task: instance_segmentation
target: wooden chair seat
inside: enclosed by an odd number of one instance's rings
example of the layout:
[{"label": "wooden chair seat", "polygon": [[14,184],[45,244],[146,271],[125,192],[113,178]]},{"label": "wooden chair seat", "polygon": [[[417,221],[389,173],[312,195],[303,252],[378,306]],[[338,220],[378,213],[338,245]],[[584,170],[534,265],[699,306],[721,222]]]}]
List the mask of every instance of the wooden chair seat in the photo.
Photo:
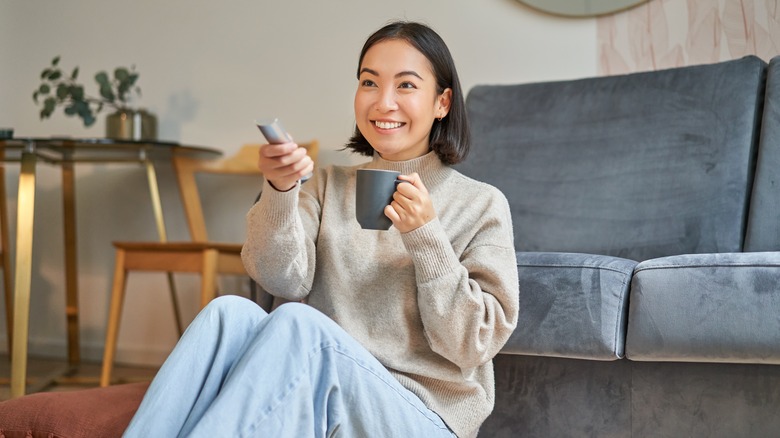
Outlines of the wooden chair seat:
[{"label": "wooden chair seat", "polygon": [[234,253],[240,253],[244,244],[221,242],[190,242],[186,241],[178,242],[145,242],[123,241],[116,241],[112,243],[115,248],[133,251],[155,251],[184,252],[200,251],[208,249],[215,249],[219,251]]},{"label": "wooden chair seat", "polygon": [[192,242],[115,242],[114,245],[118,250],[123,252],[125,270],[142,271],[189,272],[199,273],[211,268],[206,265],[209,263],[215,263],[214,269],[221,274],[230,274],[241,275],[246,274],[240,256],[242,245],[226,243]]}]

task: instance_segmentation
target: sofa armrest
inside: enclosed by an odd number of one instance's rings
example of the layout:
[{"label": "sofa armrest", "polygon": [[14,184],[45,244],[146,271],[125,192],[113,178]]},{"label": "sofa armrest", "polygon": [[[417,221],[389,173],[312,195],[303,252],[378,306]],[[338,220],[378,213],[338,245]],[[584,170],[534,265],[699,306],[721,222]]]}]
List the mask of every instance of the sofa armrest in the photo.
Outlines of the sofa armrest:
[{"label": "sofa armrest", "polygon": [[625,340],[626,300],[632,273],[637,262],[614,257],[587,254],[536,252],[517,252],[520,295],[518,325],[501,353],[602,360],[615,360],[623,357]]},{"label": "sofa armrest", "polygon": [[626,351],[628,359],[645,361],[759,363],[780,364],[780,252],[685,255],[666,257],[644,261],[636,267],[631,287]]}]

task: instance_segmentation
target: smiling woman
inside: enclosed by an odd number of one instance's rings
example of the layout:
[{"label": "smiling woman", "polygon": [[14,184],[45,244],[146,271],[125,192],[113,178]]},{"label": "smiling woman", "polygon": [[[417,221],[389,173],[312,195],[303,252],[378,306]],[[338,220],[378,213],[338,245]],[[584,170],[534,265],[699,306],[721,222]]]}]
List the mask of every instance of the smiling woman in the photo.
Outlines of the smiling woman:
[{"label": "smiling woman", "polygon": [[[493,408],[495,388],[491,363],[517,324],[518,283],[509,206],[503,194],[492,186],[466,177],[450,166],[464,160],[470,141],[463,96],[448,48],[436,32],[421,23],[394,22],[370,35],[361,51],[354,105],[357,129],[347,148],[373,158],[363,165],[318,167],[304,185],[299,181],[311,165],[294,142],[261,145],[257,163],[265,178],[261,199],[247,213],[247,238],[241,256],[248,273],[268,293],[291,302],[268,313],[242,298],[225,296],[213,300],[191,324],[153,381],[125,437],[168,436],[380,436],[473,437]],[[364,229],[356,218],[358,170],[386,170],[403,183],[390,180],[391,201],[384,195],[380,206],[392,225],[387,229]]]}]

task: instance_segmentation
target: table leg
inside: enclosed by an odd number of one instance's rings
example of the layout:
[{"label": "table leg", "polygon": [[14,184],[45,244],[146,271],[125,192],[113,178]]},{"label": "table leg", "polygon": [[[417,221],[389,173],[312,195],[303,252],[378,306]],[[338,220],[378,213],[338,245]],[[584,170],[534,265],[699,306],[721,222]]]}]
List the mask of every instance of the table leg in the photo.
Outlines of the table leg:
[{"label": "table leg", "polygon": [[30,313],[30,301],[32,257],[36,155],[32,152],[22,152],[18,191],[17,234],[14,300],[14,317],[13,340],[11,359],[11,382],[10,391],[11,399],[25,394],[26,384],[28,336]]},{"label": "table leg", "polygon": [[62,164],[62,183],[64,238],[64,254],[66,289],[66,311],[67,327],[68,361],[71,366],[77,366],[80,362],[79,310],[78,295],[77,246],[76,227],[75,186],[74,163],[66,159]]},{"label": "table leg", "polygon": [[[10,265],[10,248],[11,248],[8,231],[9,227],[7,210],[6,193],[5,176],[4,167],[0,165],[0,260],[3,276],[3,291],[6,313],[6,328],[7,332],[8,352],[12,351],[13,317],[13,297],[12,275]],[[4,151],[0,150],[0,157],[4,157]]]},{"label": "table leg", "polygon": [[[162,243],[167,241],[167,235],[164,220],[158,182],[155,169],[151,160],[146,159],[144,162],[146,169],[151,198],[159,239]],[[180,338],[183,333],[183,328],[174,280],[173,273],[168,272],[167,276],[170,293],[177,329]]]}]

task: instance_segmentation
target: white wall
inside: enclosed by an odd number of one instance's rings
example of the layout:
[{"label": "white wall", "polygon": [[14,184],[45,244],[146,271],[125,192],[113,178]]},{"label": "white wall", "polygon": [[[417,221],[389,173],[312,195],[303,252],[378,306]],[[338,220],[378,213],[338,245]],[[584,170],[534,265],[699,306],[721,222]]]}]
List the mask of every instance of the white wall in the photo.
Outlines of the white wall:
[{"label": "white wall", "polygon": [[[357,58],[365,37],[391,19],[422,20],[436,29],[449,44],[466,90],[479,83],[510,83],[595,76],[598,67],[595,19],[567,19],[543,15],[512,0],[401,0],[266,1],[144,0],[131,2],[112,0],[0,0],[0,126],[14,127],[17,136],[103,136],[103,116],[91,129],[85,129],[78,119],[65,117],[60,111],[50,120],[40,121],[31,98],[41,72],[55,55],[62,55],[61,65],[67,71],[78,64],[88,92],[98,92],[91,78],[96,71],[135,64],[143,94],[138,103],[158,115],[160,139],[218,148],[229,154],[244,143],[261,141],[252,120],[277,115],[297,140],[320,139],[322,164],[352,163],[358,160],[339,150],[354,127],[352,106]],[[144,172],[138,165],[78,165],[77,174],[78,252],[83,356],[89,359],[101,359],[113,260],[111,240],[156,238]],[[56,167],[39,165],[36,205],[30,353],[65,357],[65,335],[60,173]],[[159,363],[176,342],[163,275],[137,274],[130,277],[118,355],[123,362]],[[238,201],[238,207],[219,207],[222,214],[212,217],[212,238],[239,241],[244,238],[243,214],[257,188],[253,183],[238,190],[204,182],[219,201]],[[186,227],[169,165],[158,167],[170,239],[186,239]],[[179,293],[189,321],[196,313],[197,278],[181,276]],[[18,165],[6,165],[12,230],[14,236]],[[227,283],[235,293],[241,293],[241,281]],[[5,339],[3,323],[0,340]]]}]

